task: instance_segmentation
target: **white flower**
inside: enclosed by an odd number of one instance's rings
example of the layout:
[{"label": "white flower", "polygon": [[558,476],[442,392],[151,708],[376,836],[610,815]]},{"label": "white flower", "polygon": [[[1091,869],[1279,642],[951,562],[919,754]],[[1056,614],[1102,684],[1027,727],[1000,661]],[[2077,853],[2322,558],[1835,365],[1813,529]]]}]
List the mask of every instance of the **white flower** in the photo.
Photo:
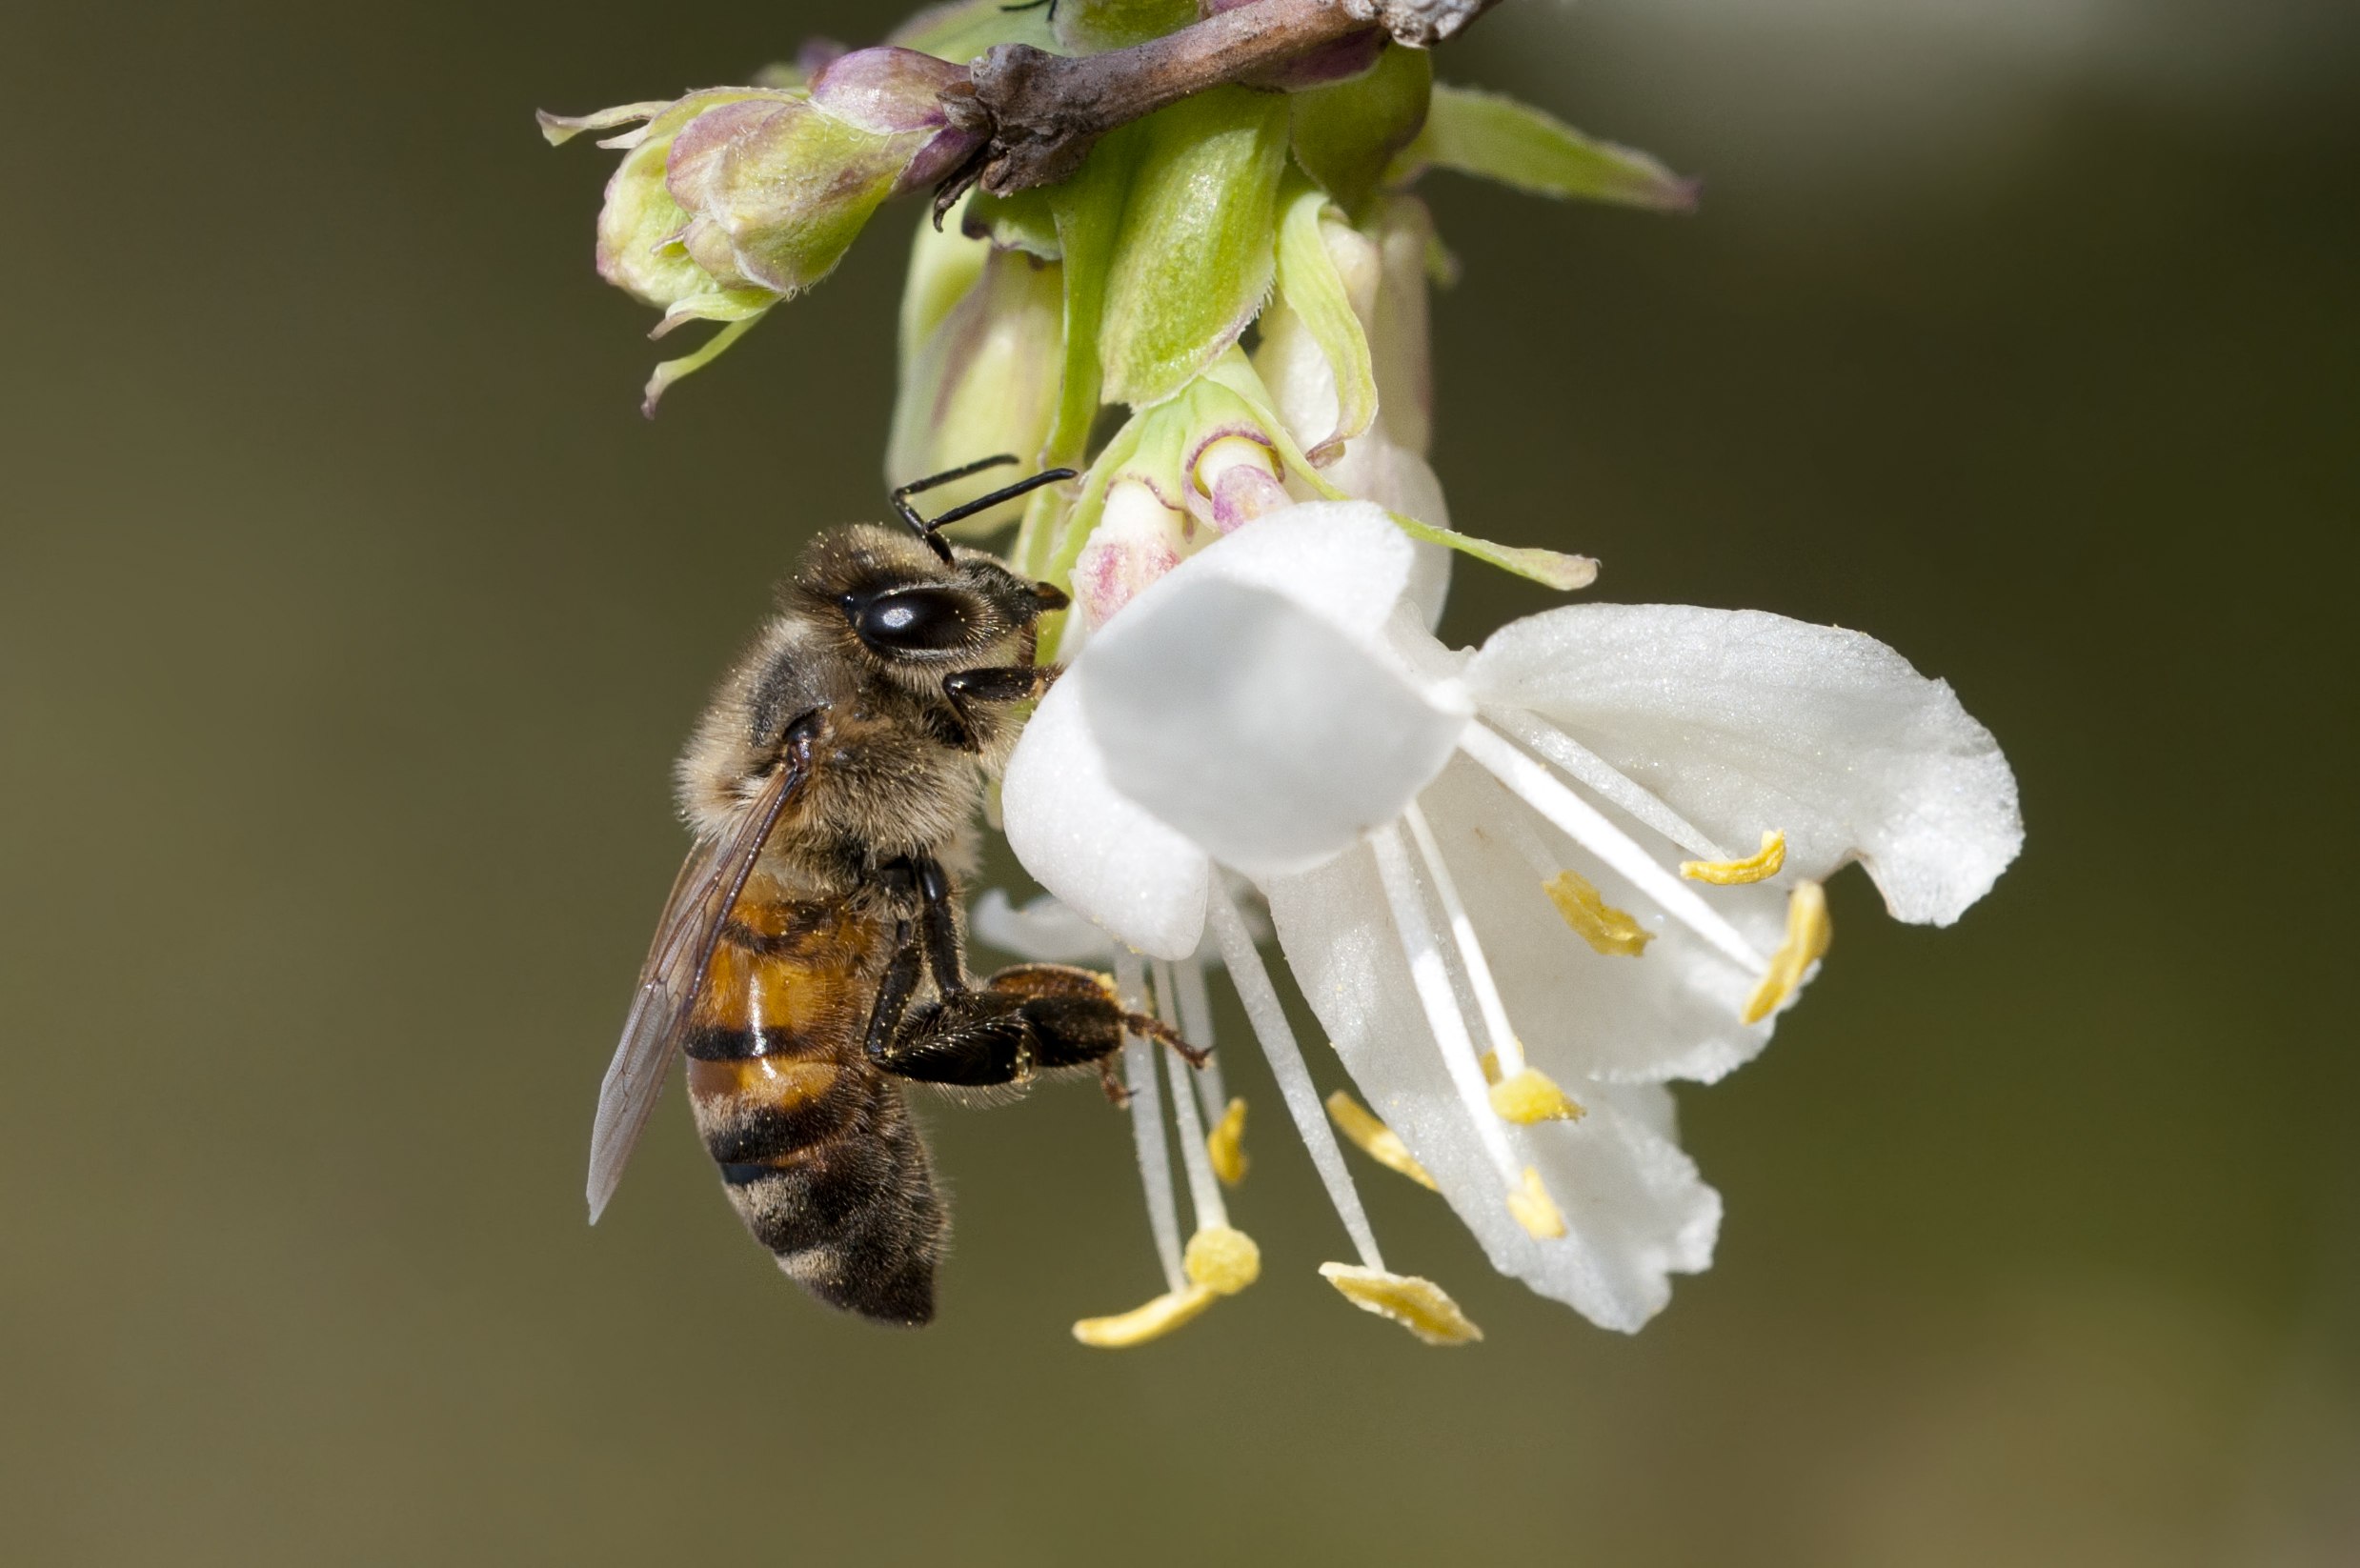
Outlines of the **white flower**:
[{"label": "white flower", "polygon": [[[1002,811],[1011,846],[1043,887],[1129,946],[1160,959],[1187,958],[1211,928],[1278,1069],[1282,1090],[1362,1256],[1361,1274],[1382,1272],[1356,1196],[1219,867],[1247,875],[1267,895],[1281,946],[1345,1066],[1400,1144],[1373,1151],[1428,1174],[1501,1268],[1607,1327],[1635,1330],[1668,1300],[1668,1275],[1708,1266],[1720,1203],[1675,1143],[1668,1078],[1715,1078],[1758,1052],[1825,946],[1822,878],[1858,858],[1902,919],[1946,924],[1989,887],[2022,842],[2012,777],[1995,744],[1948,692],[1869,636],[1754,613],[1635,606],[1572,606],[1511,624],[1472,653],[1442,649],[1409,604],[1410,543],[1376,506],[1351,501],[1290,507],[1241,529],[1151,584],[1093,638],[1030,723],[1006,774]],[[1365,1144],[1384,1130],[1340,1108]]]}]

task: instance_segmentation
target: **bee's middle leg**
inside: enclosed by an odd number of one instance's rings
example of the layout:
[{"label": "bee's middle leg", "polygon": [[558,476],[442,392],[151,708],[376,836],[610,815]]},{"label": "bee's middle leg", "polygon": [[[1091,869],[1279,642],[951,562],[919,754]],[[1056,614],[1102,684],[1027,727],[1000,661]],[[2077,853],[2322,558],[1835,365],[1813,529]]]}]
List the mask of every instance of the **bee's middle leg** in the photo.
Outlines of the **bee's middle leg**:
[{"label": "bee's middle leg", "polygon": [[1111,1065],[1127,1032],[1163,1041],[1193,1066],[1201,1065],[1209,1054],[1188,1045],[1161,1020],[1124,1010],[1102,975],[1069,966],[1032,963],[999,971],[975,988],[911,1009],[887,1042],[871,1035],[869,1056],[881,1070],[917,1080],[972,1087],[1022,1082],[1036,1071],[1096,1064],[1112,1098],[1125,1099]]}]

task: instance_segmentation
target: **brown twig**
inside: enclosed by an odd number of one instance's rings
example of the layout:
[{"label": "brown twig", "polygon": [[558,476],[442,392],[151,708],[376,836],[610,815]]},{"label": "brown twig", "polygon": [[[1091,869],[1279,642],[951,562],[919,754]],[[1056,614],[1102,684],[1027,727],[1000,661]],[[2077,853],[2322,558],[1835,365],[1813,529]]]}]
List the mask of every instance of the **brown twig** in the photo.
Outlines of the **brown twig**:
[{"label": "brown twig", "polygon": [[972,64],[971,84],[947,90],[943,99],[954,124],[987,137],[984,147],[938,191],[938,213],[976,182],[998,196],[1063,180],[1078,171],[1096,138],[1115,128],[1215,86],[1257,75],[1357,32],[1380,27],[1401,44],[1422,48],[1453,35],[1497,0],[1251,0],[1162,37],[1128,49],[1082,57],[1060,57],[1025,45],[999,44]]}]

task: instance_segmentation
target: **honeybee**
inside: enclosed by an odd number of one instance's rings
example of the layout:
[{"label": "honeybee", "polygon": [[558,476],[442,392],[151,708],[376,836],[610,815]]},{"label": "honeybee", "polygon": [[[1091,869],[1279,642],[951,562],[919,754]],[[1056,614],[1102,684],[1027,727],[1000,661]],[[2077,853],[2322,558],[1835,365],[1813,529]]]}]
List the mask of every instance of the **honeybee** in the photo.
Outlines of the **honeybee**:
[{"label": "honeybee", "polygon": [[1126,1011],[1106,976],[1057,964],[1019,964],[974,983],[964,970],[959,874],[972,869],[972,822],[984,774],[1002,765],[1016,736],[1015,704],[1043,693],[1057,671],[1036,663],[1038,618],[1068,602],[1056,587],[1020,578],[982,553],[951,549],[938,529],[1073,472],[1047,471],[927,521],[911,496],[1013,458],[1000,455],[899,488],[890,499],[909,533],[864,523],[820,534],[779,593],[779,608],[721,684],[676,767],[678,799],[696,838],[663,911],[595,1113],[587,1196],[595,1223],[681,1052],[697,1127],[740,1218],[784,1271],[827,1303],[879,1322],[914,1326],[930,1321],[948,1217],[901,1087],[903,1079],[970,1089],[1023,1085],[1041,1071],[1095,1066],[1119,1102],[1111,1062],[1127,1032],[1163,1041],[1196,1066],[1206,1058],[1157,1019]]}]

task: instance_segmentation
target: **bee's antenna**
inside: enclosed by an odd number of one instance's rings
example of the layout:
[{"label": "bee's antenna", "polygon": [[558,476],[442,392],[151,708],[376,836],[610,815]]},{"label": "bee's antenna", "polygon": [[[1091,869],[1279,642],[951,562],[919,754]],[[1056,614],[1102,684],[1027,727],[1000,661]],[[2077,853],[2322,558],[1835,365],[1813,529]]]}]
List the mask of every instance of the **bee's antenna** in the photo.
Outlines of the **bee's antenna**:
[{"label": "bee's antenna", "polygon": [[1077,472],[1067,467],[1044,471],[968,502],[930,520],[922,517],[908,497],[993,467],[1019,462],[1014,453],[1001,453],[903,485],[890,492],[890,500],[897,513],[947,564],[952,558],[950,548],[936,532],[944,526],[977,514],[1044,485],[1074,477]]}]

